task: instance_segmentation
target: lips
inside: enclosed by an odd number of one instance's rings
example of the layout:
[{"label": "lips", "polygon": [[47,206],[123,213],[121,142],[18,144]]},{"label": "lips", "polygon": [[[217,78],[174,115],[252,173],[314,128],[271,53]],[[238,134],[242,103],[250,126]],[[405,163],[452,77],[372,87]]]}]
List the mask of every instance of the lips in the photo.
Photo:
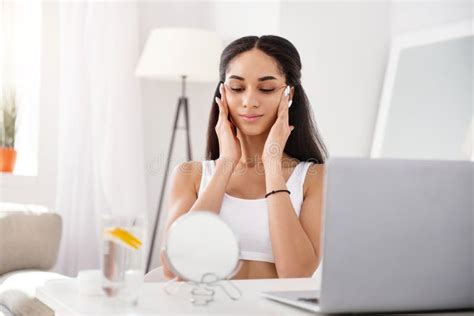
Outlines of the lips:
[{"label": "lips", "polygon": [[252,115],[248,114],[250,115],[240,115],[240,118],[241,116],[243,120],[251,122],[258,120],[259,118],[263,116],[264,115]]}]

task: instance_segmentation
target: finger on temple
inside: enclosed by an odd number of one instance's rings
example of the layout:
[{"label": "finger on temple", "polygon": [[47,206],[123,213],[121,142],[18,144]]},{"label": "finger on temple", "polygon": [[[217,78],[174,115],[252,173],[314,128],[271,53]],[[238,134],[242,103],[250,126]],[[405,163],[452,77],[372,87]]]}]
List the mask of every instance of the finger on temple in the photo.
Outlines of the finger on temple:
[{"label": "finger on temple", "polygon": [[288,104],[290,96],[290,87],[287,85],[284,90],[280,98],[279,106],[278,107],[278,115],[280,115],[286,110],[284,109],[288,109]]}]

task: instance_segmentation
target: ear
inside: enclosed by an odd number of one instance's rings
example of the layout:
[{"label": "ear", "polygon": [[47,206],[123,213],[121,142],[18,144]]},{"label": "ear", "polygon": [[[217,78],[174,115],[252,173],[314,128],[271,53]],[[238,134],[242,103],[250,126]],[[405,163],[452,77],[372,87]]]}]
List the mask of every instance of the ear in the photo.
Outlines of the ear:
[{"label": "ear", "polygon": [[290,98],[288,99],[293,100],[294,94],[294,87],[291,87],[290,90]]}]

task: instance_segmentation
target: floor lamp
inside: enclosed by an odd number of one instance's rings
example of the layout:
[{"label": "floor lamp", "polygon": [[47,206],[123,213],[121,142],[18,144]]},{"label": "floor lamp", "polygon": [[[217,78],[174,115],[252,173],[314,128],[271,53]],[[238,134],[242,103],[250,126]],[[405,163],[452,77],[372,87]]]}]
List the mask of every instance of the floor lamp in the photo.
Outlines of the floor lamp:
[{"label": "floor lamp", "polygon": [[171,138],[166,163],[157,209],[155,216],[149,252],[147,260],[146,273],[150,270],[162,206],[174,143],[176,132],[179,128],[178,123],[181,111],[184,111],[185,124],[184,129],[186,133],[187,147],[187,159],[192,160],[189,124],[189,116],[188,99],[186,95],[186,82],[217,82],[219,61],[222,46],[217,33],[202,29],[180,28],[158,28],[151,31],[139,60],[135,74],[139,77],[167,81],[181,81],[181,95],[178,99]]}]

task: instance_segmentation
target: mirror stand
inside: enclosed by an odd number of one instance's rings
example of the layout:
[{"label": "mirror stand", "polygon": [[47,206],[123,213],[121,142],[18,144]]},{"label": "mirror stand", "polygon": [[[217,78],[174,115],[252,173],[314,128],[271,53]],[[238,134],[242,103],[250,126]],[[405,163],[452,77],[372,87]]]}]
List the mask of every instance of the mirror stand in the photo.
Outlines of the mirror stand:
[{"label": "mirror stand", "polygon": [[207,273],[202,276],[201,282],[190,281],[182,282],[177,282],[177,278],[168,281],[163,290],[169,295],[175,295],[179,290],[183,284],[187,284],[191,286],[190,292],[192,296],[190,302],[194,305],[201,306],[205,306],[214,301],[215,289],[216,287],[220,287],[225,294],[232,300],[239,300],[242,295],[241,291],[234,283],[229,280],[221,279],[214,273]]}]

